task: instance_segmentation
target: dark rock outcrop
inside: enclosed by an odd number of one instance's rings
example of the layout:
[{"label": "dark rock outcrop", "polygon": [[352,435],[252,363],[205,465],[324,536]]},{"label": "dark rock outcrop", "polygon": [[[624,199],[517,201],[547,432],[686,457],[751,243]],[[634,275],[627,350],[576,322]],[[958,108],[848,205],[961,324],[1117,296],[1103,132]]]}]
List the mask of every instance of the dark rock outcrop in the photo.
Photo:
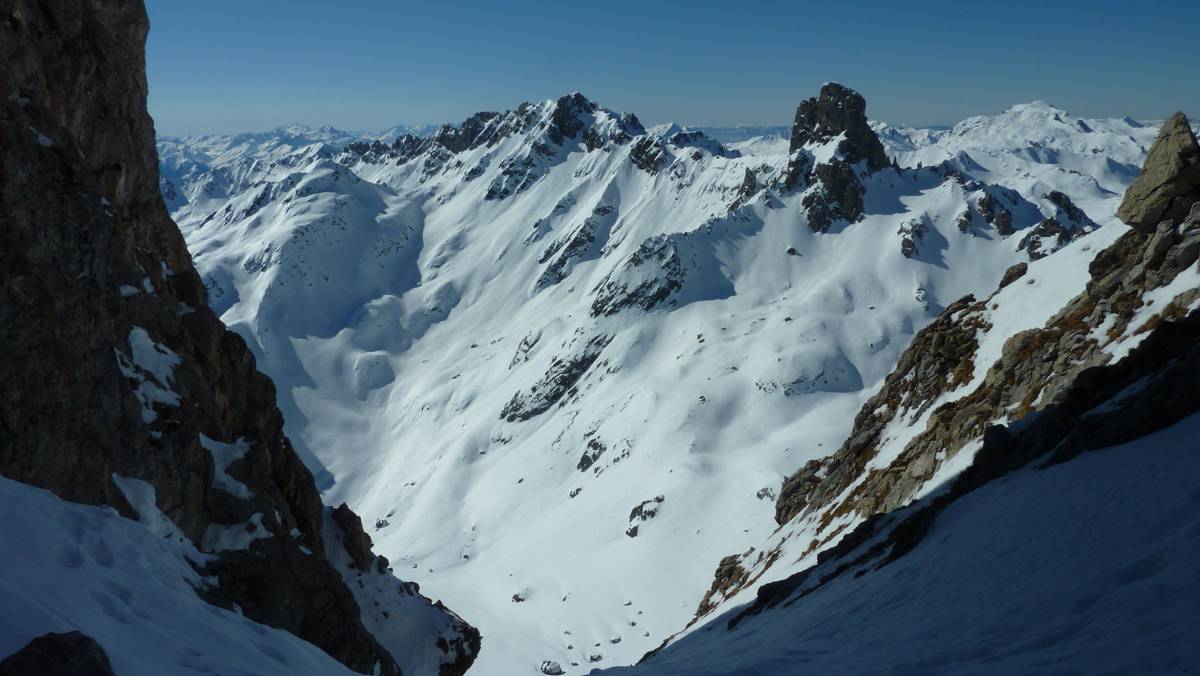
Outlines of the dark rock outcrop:
[{"label": "dark rock outcrop", "polygon": [[961,212],[956,220],[956,226],[961,233],[969,233],[973,219],[973,211],[968,204],[965,209]]},{"label": "dark rock outcrop", "polygon": [[555,357],[541,378],[525,392],[517,392],[501,411],[500,418],[509,422],[524,421],[541,414],[556,404],[575,393],[577,384],[597,360],[603,350],[612,338],[602,334],[591,338],[575,352],[566,356]]},{"label": "dark rock outcrop", "polygon": [[654,518],[657,514],[660,506],[665,500],[664,495],[659,495],[651,499],[646,500],[640,503],[633,508],[629,516],[629,525],[625,532],[627,536],[633,538],[638,536],[640,524]]},{"label": "dark rock outcrop", "polygon": [[1024,235],[1018,245],[1018,249],[1026,251],[1032,261],[1039,259],[1099,227],[1092,219],[1065,194],[1059,191],[1052,191],[1042,196],[1054,206],[1055,213],[1041,221]]},{"label": "dark rock outcrop", "polygon": [[901,254],[907,258],[913,258],[918,252],[919,246],[926,234],[926,224],[923,217],[909,220],[902,224],[897,234],[901,237],[901,244],[900,248]]},{"label": "dark rock outcrop", "polygon": [[802,199],[802,205],[807,210],[809,225],[814,232],[824,232],[836,221],[856,222],[864,216],[864,198],[865,190],[854,167],[843,162],[817,164],[808,174],[807,179],[812,185]]},{"label": "dark rock outcrop", "polygon": [[586,448],[577,464],[577,469],[582,472],[586,471],[596,463],[608,448],[599,438],[593,436],[586,444]]},{"label": "dark rock outcrop", "polygon": [[1023,262],[1009,267],[1002,276],[998,286],[999,289],[1002,289],[1024,276],[1028,270],[1028,264]]},{"label": "dark rock outcrop", "polygon": [[[272,382],[256,370],[254,358],[240,337],[226,330],[211,309],[180,232],[168,216],[161,197],[153,124],[147,112],[144,46],[149,21],[140,2],[113,0],[3,0],[0,6],[0,270],[0,408],[0,475],[48,489],[66,500],[114,507],[127,518],[139,515],[112,477],[142,480],[154,488],[157,508],[200,548],[212,554],[201,574],[217,582],[199,591],[208,600],[227,607],[237,604],[251,619],[289,631],[317,645],[353,670],[398,673],[396,662],[363,625],[359,607],[338,570],[324,556],[324,510],[312,476],[285,436]],[[242,457],[221,470],[246,489],[234,495],[217,483],[213,443],[244,445]],[[205,545],[212,530],[253,535],[232,549]]]},{"label": "dark rock outcrop", "polygon": [[1183,112],[1178,112],[1162,125],[1158,137],[1147,157],[1142,172],[1127,192],[1117,214],[1120,219],[1142,233],[1151,234],[1161,221],[1179,222],[1186,216],[1193,203],[1200,199],[1200,147]]},{"label": "dark rock outcrop", "polygon": [[1056,206],[1058,212],[1053,218],[1073,225],[1095,227],[1096,225],[1086,213],[1072,201],[1068,195],[1059,191],[1052,191],[1042,196]]},{"label": "dark rock outcrop", "polygon": [[36,638],[17,652],[0,661],[0,676],[115,676],[105,650],[93,639],[77,631],[64,633],[50,633]]},{"label": "dark rock outcrop", "polygon": [[839,487],[844,488],[854,481],[874,454],[888,423],[896,417],[922,415],[940,395],[969,381],[974,369],[974,356],[978,346],[978,331],[990,328],[981,314],[987,304],[977,302],[973,296],[967,296],[952,304],[931,324],[917,334],[878,393],[865,404],[855,419],[852,433],[838,450],[829,458],[810,462],[785,480],[776,502],[776,522],[782,525],[802,512],[824,506],[836,498]]},{"label": "dark rock outcrop", "polygon": [[[528,144],[499,163],[500,173],[489,185],[484,199],[499,201],[528,189],[565,157],[568,151],[581,147],[589,151],[608,151],[637,139],[643,143],[631,155],[636,166],[651,173],[658,171],[670,158],[661,142],[650,138],[636,116],[630,113],[614,114],[575,91],[548,104],[526,102],[511,110],[503,112],[483,111],[470,116],[458,125],[444,125],[432,136],[423,139],[409,134],[398,137],[390,146],[379,141],[349,143],[337,158],[342,164],[353,165],[357,163],[402,165],[411,161],[419,163],[421,181],[429,180],[441,172],[461,170],[464,166],[461,154],[480,148],[491,148],[509,137],[527,134]],[[483,175],[493,158],[488,152],[463,173],[463,181],[472,181]]]},{"label": "dark rock outcrop", "polygon": [[[211,603],[228,608],[238,607],[244,615],[264,624],[279,628],[311,641],[355,671],[369,674],[377,659],[391,674],[400,672],[394,661],[361,624],[360,607],[338,572],[323,558],[305,552],[282,538],[273,537],[257,540],[249,549],[227,551],[203,569],[203,574],[216,577],[217,586],[202,591],[202,596]],[[370,662],[360,656],[370,656]]]},{"label": "dark rock outcrop", "polygon": [[550,139],[558,145],[562,145],[566,139],[573,139],[584,127],[584,122],[579,119],[581,115],[595,113],[598,106],[579,93],[577,92],[561,97],[557,100],[551,115],[549,134]]},{"label": "dark rock outcrop", "polygon": [[499,113],[491,111],[484,111],[474,114],[466,119],[457,127],[444,124],[437,134],[433,137],[433,141],[450,151],[456,153],[481,145],[494,143],[497,138],[494,127],[491,123],[499,117]]},{"label": "dark rock outcrop", "polygon": [[811,143],[826,143],[843,134],[846,138],[837,150],[847,162],[854,163],[865,160],[870,171],[876,171],[889,165],[889,161],[878,137],[867,121],[865,100],[858,92],[836,83],[827,83],[822,87],[819,96],[803,101],[797,109],[790,140],[789,151],[793,152]]},{"label": "dark rock outcrop", "polygon": [[[1018,420],[1057,402],[1079,374],[1112,359],[1105,348],[1110,342],[1152,330],[1160,321],[1178,319],[1200,294],[1198,289],[1186,290],[1137,326],[1131,326],[1146,294],[1169,283],[1185,268],[1195,264],[1200,250],[1200,221],[1200,217],[1177,226],[1165,222],[1155,238],[1131,231],[1097,256],[1091,267],[1092,278],[1084,292],[1065,306],[1045,327],[1019,333],[1006,340],[999,360],[992,366],[976,390],[933,411],[926,430],[911,441],[888,469],[871,471],[844,500],[844,508],[866,516],[903,506],[918,486],[930,478],[942,462],[972,440],[980,438],[992,421],[1007,417]],[[918,334],[879,394],[863,408],[873,412],[865,421],[856,419],[855,432],[831,460],[831,468],[808,507],[827,505],[861,473],[862,463],[875,455],[875,438],[890,419],[911,415],[907,400],[927,408],[942,393],[968,381],[974,368],[977,329],[987,325],[986,302],[962,305],[963,300],[947,309],[937,322]],[[789,506],[802,504],[786,489],[780,493],[778,517],[781,523],[799,512]],[[894,380],[911,363],[924,363],[928,370],[907,383]],[[907,389],[910,398],[888,401]],[[882,411],[882,425],[869,421]],[[959,346],[947,354],[943,348],[949,344]]]},{"label": "dark rock outcrop", "polygon": [[742,181],[737,190],[734,201],[730,204],[729,209],[731,213],[746,203],[753,196],[759,191],[759,183],[754,173],[750,168],[746,168],[744,172]]},{"label": "dark rock outcrop", "polygon": [[577,264],[585,260],[590,260],[600,256],[609,233],[619,215],[613,206],[602,205],[595,208],[586,219],[567,235],[552,241],[538,258],[538,264],[547,264],[535,283],[535,288],[539,290],[553,286],[566,279]]},{"label": "dark rock outcrop", "polygon": [[676,239],[669,235],[661,235],[646,239],[616,270],[609,274],[597,285],[590,313],[592,317],[610,316],[628,308],[638,308],[648,311],[671,299],[673,295],[682,290],[687,274]]},{"label": "dark rock outcrop", "polygon": [[372,551],[373,542],[368,534],[364,531],[360,517],[351,510],[347,504],[343,503],[332,511],[332,518],[342,532],[342,544],[358,569],[362,571],[368,571],[376,558]]},{"label": "dark rock outcrop", "polygon": [[1071,231],[1066,228],[1056,219],[1052,217],[1043,220],[1020,239],[1017,249],[1027,252],[1031,260],[1037,260],[1046,256],[1048,252],[1043,249],[1043,240],[1053,240],[1053,247],[1061,246],[1070,240]]},{"label": "dark rock outcrop", "polygon": [[[790,190],[808,186],[801,203],[808,212],[810,228],[817,232],[824,232],[836,221],[854,222],[862,218],[864,191],[862,176],[891,166],[878,136],[867,121],[865,99],[855,91],[835,83],[828,83],[822,87],[820,95],[802,102],[798,108],[791,135],[789,163],[783,175],[783,188]],[[840,137],[840,141],[828,161],[816,162],[805,147],[831,142]]]},{"label": "dark rock outcrop", "polygon": [[726,147],[719,141],[710,137],[698,130],[687,130],[670,134],[667,139],[668,143],[678,148],[691,148],[697,151],[701,151],[699,155],[693,154],[693,159],[699,159],[703,157],[705,152],[715,156],[731,158],[740,157],[740,152],[732,150]]},{"label": "dark rock outcrop", "polygon": [[665,166],[670,158],[669,152],[658,138],[646,135],[638,138],[631,147],[630,154],[630,159],[637,168],[649,174],[655,174]]},{"label": "dark rock outcrop", "polygon": [[1010,204],[1016,203],[1020,198],[1015,192],[1001,187],[997,191],[999,197],[987,191],[978,201],[979,212],[989,224],[993,224],[1000,235],[1007,236],[1013,233],[1011,210],[1003,204],[1002,199]]},{"label": "dark rock outcrop", "polygon": [[951,483],[949,489],[915,508],[896,515],[876,516],[865,521],[817,561],[817,566],[759,588],[755,602],[729,620],[730,630],[744,618],[806,595],[834,579],[852,573],[860,575],[879,570],[913,550],[927,534],[942,511],[972,491],[1036,461],[1043,467],[1065,462],[1082,453],[1126,443],[1169,427],[1200,410],[1200,313],[1193,312],[1181,319],[1161,323],[1129,356],[1116,363],[1083,370],[1067,385],[1058,399],[1025,424],[987,428],[974,462]]}]

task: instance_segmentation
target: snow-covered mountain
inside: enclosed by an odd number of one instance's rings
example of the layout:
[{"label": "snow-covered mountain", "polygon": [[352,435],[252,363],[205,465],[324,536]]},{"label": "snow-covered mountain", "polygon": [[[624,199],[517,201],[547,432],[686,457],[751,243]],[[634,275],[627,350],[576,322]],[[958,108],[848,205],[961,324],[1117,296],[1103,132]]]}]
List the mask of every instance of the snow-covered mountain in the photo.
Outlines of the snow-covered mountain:
[{"label": "snow-covered mountain", "polygon": [[723,143],[738,143],[764,137],[776,137],[786,139],[790,133],[790,126],[750,125],[718,126],[688,125],[691,129],[702,132],[707,136]]},{"label": "snow-covered mountain", "polygon": [[1013,271],[985,299],[964,298],[916,336],[890,376],[856,416],[852,431],[834,454],[807,463],[785,481],[776,502],[776,529],[764,543],[722,559],[693,624],[628,673],[866,673],[1116,671],[1127,673],[1183,673],[1189,666],[1198,598],[1187,573],[1200,564],[1193,489],[1177,477],[1195,464],[1200,388],[1200,148],[1182,113],[1165,122],[1134,185],[1126,192],[1118,213],[1128,224],[1107,225],[1081,244]]},{"label": "snow-covered mountain", "polygon": [[873,125],[891,155],[903,166],[947,164],[985,181],[998,181],[1022,191],[1037,190],[1037,185],[1052,185],[1068,194],[1087,212],[1106,213],[1115,209],[1125,190],[1138,174],[1143,160],[1157,133],[1159,123],[1144,123],[1129,119],[1083,119],[1041,101],[1013,106],[998,115],[971,117],[946,130],[920,130],[877,123]]},{"label": "snow-covered mountain", "polygon": [[701,132],[667,125],[653,129],[576,94],[499,113],[481,113],[424,137],[337,142],[286,135],[161,140],[163,190],[221,319],[249,343],[261,368],[275,380],[289,436],[316,474],[327,502],[346,501],[364,517],[377,547],[401,572],[479,626],[485,638],[480,673],[514,673],[552,662],[571,672],[634,661],[691,621],[719,560],[771,538],[780,484],[800,467],[834,453],[851,430],[855,414],[880,387],[918,331],[967,293],[985,298],[1015,265],[1065,266],[1062,288],[1026,321],[1053,311],[1075,291],[1067,283],[1120,227],[1113,214],[1157,130],[1126,121],[1079,120],[1037,103],[965,122],[946,132],[868,126],[862,97],[835,84],[802,105],[790,134],[725,144]]},{"label": "snow-covered mountain", "polygon": [[[226,135],[161,136],[156,139],[160,162],[161,191],[169,209],[178,214],[181,208],[195,202],[200,209],[209,202],[227,199],[245,189],[247,180],[254,181],[254,166],[282,161],[300,149],[337,151],[352,143],[377,141],[391,143],[403,136],[428,136],[440,127],[433,125],[398,125],[380,132],[344,131],[331,126],[311,127],[304,125],[288,125],[265,131]],[[188,197],[185,202],[180,191],[180,186],[187,186]]]}]

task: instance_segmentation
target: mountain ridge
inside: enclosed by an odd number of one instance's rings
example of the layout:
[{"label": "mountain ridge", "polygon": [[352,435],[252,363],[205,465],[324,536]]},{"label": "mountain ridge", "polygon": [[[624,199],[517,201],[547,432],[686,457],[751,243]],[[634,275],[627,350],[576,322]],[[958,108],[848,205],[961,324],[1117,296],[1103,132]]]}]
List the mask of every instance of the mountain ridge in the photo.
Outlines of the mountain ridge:
[{"label": "mountain ridge", "polygon": [[[928,550],[941,523],[992,484],[1038,481],[1032,475],[1078,464],[1080,455],[1105,452],[1131,467],[1139,460],[1127,446],[1147,452],[1154,447],[1137,441],[1193,429],[1200,401],[1196,387],[1200,358],[1195,339],[1200,329],[1200,188],[1190,181],[1187,159],[1200,150],[1181,113],[1162,128],[1120,210],[1130,220],[1127,228],[1091,260],[1085,287],[1043,324],[1024,318],[1033,328],[1015,331],[1003,308],[1018,301],[1021,276],[1047,274],[1045,267],[1027,265],[982,303],[967,296],[918,335],[878,394],[865,404],[843,446],[827,459],[811,462],[786,481],[777,501],[778,530],[755,559],[755,549],[724,559],[694,621],[723,607],[735,606],[691,635],[711,634],[706,645],[685,635],[673,649],[669,640],[642,660],[653,673],[674,673],[697,658],[733,670],[764,668],[787,649],[720,654],[724,631],[733,634],[745,623],[756,625],[737,639],[741,645],[776,631],[753,618],[765,614],[787,624],[790,614],[804,622],[804,605],[836,585],[867,585],[890,566],[903,567],[915,551]],[[1122,644],[1177,635],[1166,619],[1188,603],[1168,594],[1155,599],[1153,613],[1107,590],[1098,579],[1064,593],[1046,590],[1040,598],[1009,589],[1001,595],[1060,610],[1023,618],[1011,633],[1058,631],[1074,645],[1066,656],[1076,666],[1089,661],[1139,670],[1151,662],[1179,665],[1178,643],[1164,643],[1165,651],[1126,651],[1066,629],[1052,629],[1074,598],[1094,617],[1141,615],[1139,631],[1122,639]],[[947,598],[927,610],[967,626],[920,638],[922,655],[942,654],[941,666],[959,659],[951,645],[968,654],[979,612]],[[912,646],[876,649],[864,660],[851,654],[860,638],[842,626],[824,639],[829,651],[804,662],[811,668],[827,658],[865,670],[911,662]],[[1088,563],[1074,555],[1090,545],[1065,533],[1060,574],[1107,566],[1120,577],[1118,558],[1105,551]],[[1049,645],[1017,651],[982,647],[991,664],[1046,663]],[[738,607],[733,600],[778,562],[799,572],[759,586],[752,603]],[[1187,211],[1173,210],[1148,233],[1142,216],[1179,202],[1191,205]],[[1032,584],[1051,576],[1029,560],[1014,565]],[[1153,506],[1157,483],[1121,486]],[[1178,587],[1162,567],[1135,576]],[[1035,524],[1023,535],[1053,549]],[[909,582],[896,578],[888,594],[905,595]],[[1003,604],[996,590],[983,590],[982,603]],[[1147,518],[1174,519],[1174,514],[1146,507]],[[1177,435],[1165,448],[1184,451],[1187,445]],[[1132,546],[1123,557],[1145,556],[1144,550]],[[1076,508],[1099,496],[1074,496]],[[982,338],[991,332],[1004,339],[1002,346]],[[954,583],[986,587],[969,576]],[[1187,559],[1186,545],[1177,544],[1175,555]],[[957,535],[942,528],[940,544]],[[1105,513],[1106,522],[1120,522],[1120,514]],[[1148,550],[1165,546],[1159,541],[1149,541]]]},{"label": "mountain ridge", "polygon": [[[277,381],[289,433],[320,479],[326,498],[362,510],[382,551],[492,634],[503,631],[505,647],[482,653],[482,670],[536,669],[544,660],[572,669],[633,660],[690,621],[720,557],[759,543],[770,531],[775,495],[788,474],[839,445],[856,411],[889,373],[914,334],[967,292],[984,298],[1013,266],[1062,255],[1115,235],[1115,201],[1072,172],[1053,171],[1006,186],[1026,165],[959,162],[869,167],[839,154],[840,136],[790,150],[786,141],[710,144],[678,127],[648,128],[585,98],[570,95],[508,111],[483,113],[437,136],[222,167],[246,179],[230,198],[210,201],[187,188],[176,214],[220,313]],[[849,174],[862,189],[862,215],[840,209],[843,198],[810,168]],[[813,229],[818,202],[833,215]],[[787,186],[788,164],[801,168]],[[581,564],[565,552],[589,552]]]}]

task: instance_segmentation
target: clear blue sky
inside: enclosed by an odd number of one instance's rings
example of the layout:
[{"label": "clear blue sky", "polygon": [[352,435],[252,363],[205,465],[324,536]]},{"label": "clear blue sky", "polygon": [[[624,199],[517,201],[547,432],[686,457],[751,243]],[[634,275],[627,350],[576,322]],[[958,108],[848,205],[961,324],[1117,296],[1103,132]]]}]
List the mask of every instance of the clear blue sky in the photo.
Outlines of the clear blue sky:
[{"label": "clear blue sky", "polygon": [[151,111],[162,134],[259,130],[290,123],[329,124],[345,129],[380,129],[396,124],[458,121],[477,110],[499,110],[577,90],[612,109],[635,112],[646,123],[673,121],[693,125],[788,124],[799,101],[814,94],[825,81],[839,81],[865,94],[871,118],[922,125],[952,123],[971,114],[995,113],[1017,102],[1043,99],[1081,116],[1161,118],[1178,109],[1200,114],[1200,0],[1089,1],[1026,0],[826,0],[822,2],[609,1],[390,2],[291,0],[148,0],[151,27],[148,48]]}]

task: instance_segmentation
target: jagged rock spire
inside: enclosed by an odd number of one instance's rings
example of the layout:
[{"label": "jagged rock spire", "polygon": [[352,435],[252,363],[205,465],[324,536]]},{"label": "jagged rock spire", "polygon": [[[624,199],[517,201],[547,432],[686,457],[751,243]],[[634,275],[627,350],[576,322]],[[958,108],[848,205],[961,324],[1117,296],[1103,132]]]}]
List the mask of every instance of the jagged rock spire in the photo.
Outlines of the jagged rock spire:
[{"label": "jagged rock spire", "polygon": [[566,138],[573,138],[585,126],[578,116],[587,113],[594,113],[598,107],[595,103],[589,100],[579,92],[575,92],[561,97],[556,101],[551,118],[550,138],[556,143],[561,145]]},{"label": "jagged rock spire", "polygon": [[790,152],[793,152],[809,143],[824,143],[844,133],[846,140],[839,149],[844,157],[852,163],[866,159],[869,170],[876,171],[890,164],[883,147],[876,134],[870,127],[865,113],[866,105],[865,99],[857,92],[838,83],[827,83],[822,87],[818,96],[805,100],[798,106],[791,134]]},{"label": "jagged rock spire", "polygon": [[[791,136],[789,162],[783,176],[783,186],[789,190],[805,184],[807,191],[802,203],[808,213],[809,227],[818,232],[826,231],[836,220],[855,222],[863,217],[863,196],[865,189],[860,179],[863,173],[869,174],[889,166],[890,162],[878,137],[869,125],[865,114],[866,102],[860,94],[837,83],[827,83],[822,88],[819,95],[804,101],[798,106]],[[813,153],[803,151],[807,146],[832,142],[840,137],[835,155],[815,165]]]},{"label": "jagged rock spire", "polygon": [[1164,123],[1155,142],[1149,152],[1140,175],[1127,192],[1116,215],[1136,230],[1146,233],[1153,233],[1158,223],[1165,221],[1178,222],[1186,217],[1192,204],[1200,200],[1200,150],[1187,118],[1182,112],[1177,112]]}]

